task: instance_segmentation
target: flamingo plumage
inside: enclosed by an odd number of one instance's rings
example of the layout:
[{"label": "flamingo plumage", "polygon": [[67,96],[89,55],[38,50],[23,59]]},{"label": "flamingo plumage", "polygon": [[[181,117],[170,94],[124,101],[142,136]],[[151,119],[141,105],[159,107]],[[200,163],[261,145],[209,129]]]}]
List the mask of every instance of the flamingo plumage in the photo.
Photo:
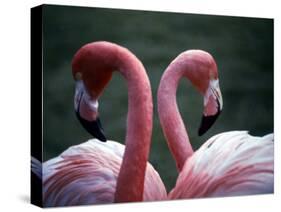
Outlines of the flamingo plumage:
[{"label": "flamingo plumage", "polygon": [[168,195],[168,199],[179,199],[205,197],[211,197],[258,194],[272,193],[274,181],[274,137],[272,133],[262,137],[256,137],[249,135],[247,131],[233,131],[221,133],[212,137],[203,144],[197,151],[193,152],[185,126],[179,112],[176,101],[176,92],[179,81],[182,77],[189,79],[193,85],[204,97],[204,110],[200,128],[198,133],[201,135],[207,131],[216,120],[222,109],[223,103],[219,84],[217,66],[212,56],[207,52],[200,50],[190,50],[182,53],[172,61],[165,71],[161,79],[158,91],[158,109],[160,121],[165,137],[176,163],[179,174],[175,186]]},{"label": "flamingo plumage", "polygon": [[[153,110],[151,88],[146,72],[141,62],[128,50],[116,44],[101,41],[87,44],[78,50],[73,59],[72,68],[72,73],[76,82],[75,101],[74,99],[76,113],[81,123],[88,132],[92,134],[95,138],[79,145],[73,146],[69,148],[57,157],[49,160],[43,163],[43,171],[42,175],[43,187],[43,206],[55,206],[78,205],[120,202],[151,201],[166,199],[167,195],[165,187],[160,177],[155,169],[147,162],[150,148]],[[127,121],[127,130],[125,146],[114,141],[107,141],[99,119],[98,110],[98,99],[111,78],[113,71],[119,71],[127,82],[129,103]],[[36,171],[39,163],[33,158],[34,170]],[[41,173],[36,173],[39,178]]]}]

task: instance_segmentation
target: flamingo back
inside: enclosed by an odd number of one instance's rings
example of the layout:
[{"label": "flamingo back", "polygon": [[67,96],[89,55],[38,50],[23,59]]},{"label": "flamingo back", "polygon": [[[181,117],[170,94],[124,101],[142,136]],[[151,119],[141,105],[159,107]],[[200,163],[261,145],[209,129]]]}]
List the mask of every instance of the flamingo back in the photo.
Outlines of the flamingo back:
[{"label": "flamingo back", "polygon": [[[53,206],[80,205],[97,204],[112,203],[114,200],[114,196],[117,179],[124,152],[124,146],[114,141],[101,142],[96,139],[92,139],[82,144],[70,147],[59,156],[43,163],[43,192],[44,206],[47,207]],[[148,164],[146,174],[144,189],[144,194],[143,198],[147,201],[152,200],[159,200],[166,197],[167,195],[165,188],[158,174],[150,164]]]},{"label": "flamingo back", "polygon": [[179,176],[175,188],[169,193],[169,198],[174,199],[194,198],[205,197],[218,197],[242,195],[273,193],[274,173],[274,138],[273,133],[263,137],[256,137],[249,135],[247,131],[232,131],[219,134],[211,138],[206,142],[186,161],[183,169]]}]

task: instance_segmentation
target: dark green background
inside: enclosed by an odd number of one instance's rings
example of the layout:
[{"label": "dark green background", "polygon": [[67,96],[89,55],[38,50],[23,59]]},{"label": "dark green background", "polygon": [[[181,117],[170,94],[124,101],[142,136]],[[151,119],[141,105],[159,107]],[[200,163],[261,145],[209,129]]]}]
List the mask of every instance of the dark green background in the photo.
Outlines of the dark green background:
[{"label": "dark green background", "polygon": [[[187,127],[194,149],[196,149],[211,136],[221,132],[233,130],[249,130],[252,135],[263,135],[273,131],[273,20],[269,19],[248,18],[153,12],[109,9],[55,6],[44,6],[43,13],[43,28],[44,64],[43,93],[44,103],[43,107],[44,119],[43,123],[44,141],[44,161],[58,155],[68,147],[85,141],[91,137],[81,126],[76,118],[73,105],[74,83],[71,73],[71,63],[73,55],[83,45],[90,42],[102,40],[114,42],[128,48],[143,62],[151,82],[154,102],[154,119],[152,143],[150,161],[159,172],[168,190],[172,188],[177,176],[175,165],[168,149],[160,127],[157,113],[156,94],[160,79],[163,72],[170,62],[181,52],[188,49],[202,49],[212,54],[216,61],[219,69],[219,78],[224,101],[224,110],[215,125],[202,137],[196,136],[202,113],[203,98],[192,88],[190,83],[185,80],[181,81],[177,94],[179,107]],[[100,100],[100,116],[108,139],[124,142],[126,126],[127,100],[127,89],[123,78],[116,72]]]}]

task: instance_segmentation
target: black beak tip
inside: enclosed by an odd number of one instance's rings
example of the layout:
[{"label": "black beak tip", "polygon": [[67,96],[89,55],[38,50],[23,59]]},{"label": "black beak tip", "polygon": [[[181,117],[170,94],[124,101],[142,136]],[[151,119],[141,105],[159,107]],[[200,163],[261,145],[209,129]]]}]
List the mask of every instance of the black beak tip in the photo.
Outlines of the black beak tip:
[{"label": "black beak tip", "polygon": [[103,131],[101,132],[98,133],[100,134],[95,133],[91,133],[94,137],[103,142],[106,142],[107,140],[105,136]]},{"label": "black beak tip", "polygon": [[219,112],[214,115],[210,116],[204,116],[203,114],[200,126],[198,131],[198,135],[201,136],[208,131],[215,122],[220,114],[220,111],[217,111]]},{"label": "black beak tip", "polygon": [[94,121],[90,121],[83,119],[77,111],[76,114],[78,118],[78,119],[82,125],[86,130],[89,133],[95,138],[103,142],[106,142],[107,140],[105,136],[104,130],[101,124],[101,122],[99,118],[98,118]]},{"label": "black beak tip", "polygon": [[92,132],[88,130],[87,130],[93,137],[103,142],[106,142],[107,140],[104,134],[102,133],[104,132]]},{"label": "black beak tip", "polygon": [[198,131],[198,135],[201,136],[207,131],[205,130],[204,130],[201,126]]},{"label": "black beak tip", "polygon": [[87,124],[86,123],[85,129],[94,137],[103,142],[106,142],[107,140],[105,136],[104,130],[101,124],[101,122],[99,118],[98,118],[94,121],[92,121]]}]

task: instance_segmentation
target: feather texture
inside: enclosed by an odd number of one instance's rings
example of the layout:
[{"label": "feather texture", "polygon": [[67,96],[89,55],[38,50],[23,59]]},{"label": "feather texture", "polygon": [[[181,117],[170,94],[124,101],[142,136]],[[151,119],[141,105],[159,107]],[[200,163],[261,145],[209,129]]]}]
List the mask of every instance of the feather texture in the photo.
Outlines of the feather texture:
[{"label": "feather texture", "polygon": [[206,197],[231,196],[240,195],[273,193],[274,171],[273,163],[274,157],[273,151],[274,149],[274,138],[272,134],[262,137],[256,137],[249,135],[247,131],[232,131],[219,134],[212,137],[206,142],[186,161],[182,171],[179,176],[175,188],[169,193],[169,198],[176,199]]},{"label": "feather texture", "polygon": [[[43,190],[44,206],[47,207],[54,206],[77,205],[112,203],[113,202],[117,179],[124,152],[124,146],[114,141],[109,141],[103,143],[96,139],[92,139],[84,143],[71,147],[57,157],[43,163]],[[167,197],[165,187],[160,177],[153,167],[148,163],[146,171],[143,197],[144,201],[151,201],[163,199]]]}]

